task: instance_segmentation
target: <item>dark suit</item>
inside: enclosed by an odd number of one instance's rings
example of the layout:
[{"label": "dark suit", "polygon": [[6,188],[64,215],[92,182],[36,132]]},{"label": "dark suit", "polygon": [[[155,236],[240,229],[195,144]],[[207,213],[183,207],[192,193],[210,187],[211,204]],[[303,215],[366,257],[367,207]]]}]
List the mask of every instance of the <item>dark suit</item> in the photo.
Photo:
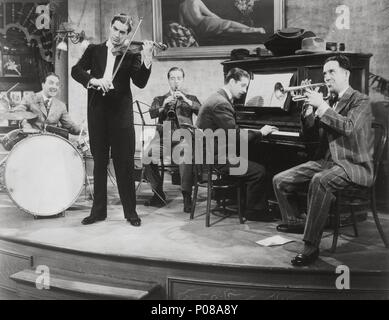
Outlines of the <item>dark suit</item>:
[{"label": "dark suit", "polygon": [[[114,89],[110,90],[104,97],[100,91],[88,88],[88,125],[91,150],[94,161],[94,200],[91,215],[97,217],[105,217],[107,213],[107,168],[109,160],[110,149],[116,176],[119,193],[124,212],[125,218],[136,217],[136,205],[135,188],[133,176],[135,143],[135,136],[133,122],[132,97],[129,80],[142,89],[147,83],[151,70],[146,68],[142,63],[140,54],[126,54],[118,72],[113,80]],[[86,88],[91,78],[103,78],[107,62],[107,47],[105,42],[98,45],[90,45],[79,61],[72,69],[72,77]],[[121,58],[120,54],[115,60],[114,71]]]},{"label": "dark suit", "polygon": [[[193,102],[192,107],[180,98],[175,106],[177,119],[171,121],[172,125],[172,131],[180,128],[183,123],[193,124],[193,114],[198,114],[200,107],[200,103],[196,96],[193,95],[185,94],[188,99]],[[152,163],[145,166],[145,176],[149,182],[153,190],[162,196],[163,192],[162,178],[158,170],[157,164],[160,159],[152,158]],[[163,138],[163,131],[160,125],[157,129],[158,134],[155,135],[145,150],[145,154],[151,157],[151,150],[160,148],[160,141],[162,141],[161,151],[164,158],[166,157],[171,158],[170,154],[166,155],[166,144],[171,143],[173,149],[180,141],[171,141],[171,136],[169,136],[169,141],[162,140]],[[162,96],[155,97],[153,101],[149,112],[152,119],[158,117],[158,125],[168,120],[167,113],[167,109],[171,106],[167,105],[165,110],[159,113],[159,110],[162,106],[165,99],[170,96],[170,92]],[[188,164],[181,164],[179,167],[181,179],[181,190],[190,194],[192,193],[193,178],[192,169],[192,165]]]},{"label": "dark suit", "polygon": [[[202,106],[199,113],[196,126],[204,130],[207,129],[211,129],[214,131],[220,128],[225,130],[232,129],[236,129],[239,135],[239,128],[236,122],[236,113],[234,109],[232,101],[230,101],[226,93],[223,89],[221,89],[209,97]],[[265,192],[265,169],[262,165],[248,160],[248,168],[246,173],[240,176],[231,176],[237,179],[240,179],[247,184],[247,209],[245,215],[250,220],[255,220],[266,215],[268,207]],[[228,163],[225,165],[219,165],[219,166],[223,172],[228,173],[230,166]],[[215,159],[217,159],[218,146],[215,145]],[[256,132],[255,136],[260,139],[262,134]],[[238,138],[234,143],[239,140]]]},{"label": "dark suit", "polygon": [[308,188],[307,205],[307,213],[304,240],[316,246],[320,243],[322,234],[334,196],[333,192],[344,188],[352,184],[371,186],[373,175],[373,164],[372,160],[374,140],[373,132],[371,128],[372,114],[368,97],[349,87],[340,99],[335,109],[327,109],[320,119],[315,119],[313,114],[303,119],[303,128],[304,134],[319,134],[320,143],[317,156],[318,160],[308,162],[280,173],[274,177],[273,184],[280,208],[284,223],[295,223],[300,213],[296,202],[295,191]]}]

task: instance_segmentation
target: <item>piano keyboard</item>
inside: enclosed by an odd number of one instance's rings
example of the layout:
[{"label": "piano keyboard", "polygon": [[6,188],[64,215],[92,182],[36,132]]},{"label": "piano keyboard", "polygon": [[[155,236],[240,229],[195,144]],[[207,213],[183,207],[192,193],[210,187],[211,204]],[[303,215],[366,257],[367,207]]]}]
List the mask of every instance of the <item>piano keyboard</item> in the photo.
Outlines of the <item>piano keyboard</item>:
[{"label": "piano keyboard", "polygon": [[[300,133],[299,132],[285,131],[273,131],[269,136],[287,137],[294,137],[298,138],[300,137]],[[245,130],[248,130],[257,132],[261,130],[257,129],[254,129],[250,128]]]},{"label": "piano keyboard", "polygon": [[280,136],[295,137],[299,137],[300,135],[300,133],[298,132],[280,131],[275,131],[270,134],[270,135],[275,136]]}]

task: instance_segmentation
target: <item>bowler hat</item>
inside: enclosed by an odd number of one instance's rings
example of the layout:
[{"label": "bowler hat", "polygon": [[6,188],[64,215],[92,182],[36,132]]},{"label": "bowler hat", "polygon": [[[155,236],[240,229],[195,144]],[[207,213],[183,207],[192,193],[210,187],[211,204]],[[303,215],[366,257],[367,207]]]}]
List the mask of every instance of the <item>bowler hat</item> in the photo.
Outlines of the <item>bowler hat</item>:
[{"label": "bowler hat", "polygon": [[241,60],[250,56],[250,54],[249,50],[242,48],[238,48],[240,49],[235,49],[231,51],[230,55],[230,59],[233,60]]},{"label": "bowler hat", "polygon": [[302,40],[301,49],[296,51],[295,53],[298,54],[316,53],[325,52],[331,52],[330,50],[326,50],[326,45],[323,39],[322,39],[318,37],[309,37]]}]

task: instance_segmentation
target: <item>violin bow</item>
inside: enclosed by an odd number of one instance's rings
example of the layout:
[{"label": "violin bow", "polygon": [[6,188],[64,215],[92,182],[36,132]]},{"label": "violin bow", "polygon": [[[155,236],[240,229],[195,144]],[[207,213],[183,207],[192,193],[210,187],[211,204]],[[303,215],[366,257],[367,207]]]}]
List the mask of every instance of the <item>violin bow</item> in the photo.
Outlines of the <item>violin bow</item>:
[{"label": "violin bow", "polygon": [[114,71],[112,78],[112,82],[113,81],[123,61],[125,56],[128,51],[135,36],[143,20],[143,18],[142,16],[139,20],[139,22],[129,42],[118,64],[115,70]]}]

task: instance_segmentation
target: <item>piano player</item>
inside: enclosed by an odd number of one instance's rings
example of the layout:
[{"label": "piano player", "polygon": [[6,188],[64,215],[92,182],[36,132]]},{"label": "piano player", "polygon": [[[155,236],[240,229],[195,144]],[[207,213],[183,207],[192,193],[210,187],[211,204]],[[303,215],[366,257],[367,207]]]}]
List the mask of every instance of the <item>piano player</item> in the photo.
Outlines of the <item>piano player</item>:
[{"label": "piano player", "polygon": [[[225,85],[215,93],[208,98],[200,109],[197,121],[196,126],[203,130],[210,129],[214,132],[219,129],[240,131],[235,117],[236,114],[233,100],[241,98],[246,92],[248,84],[250,80],[250,75],[244,70],[237,68],[233,68],[227,74],[225,80]],[[268,210],[268,206],[265,187],[265,177],[266,173],[264,165],[248,160],[246,173],[230,177],[241,180],[247,184],[246,201],[247,204],[244,216],[249,220],[260,221],[274,221]],[[277,130],[274,126],[266,125],[252,135],[252,138],[260,139]],[[219,171],[228,173],[231,165],[227,158],[227,164],[218,164]],[[216,159],[218,159],[217,154],[220,148],[214,147]],[[234,139],[235,143],[241,139]],[[227,145],[232,142],[228,141]],[[243,149],[241,144],[240,149]]]}]

